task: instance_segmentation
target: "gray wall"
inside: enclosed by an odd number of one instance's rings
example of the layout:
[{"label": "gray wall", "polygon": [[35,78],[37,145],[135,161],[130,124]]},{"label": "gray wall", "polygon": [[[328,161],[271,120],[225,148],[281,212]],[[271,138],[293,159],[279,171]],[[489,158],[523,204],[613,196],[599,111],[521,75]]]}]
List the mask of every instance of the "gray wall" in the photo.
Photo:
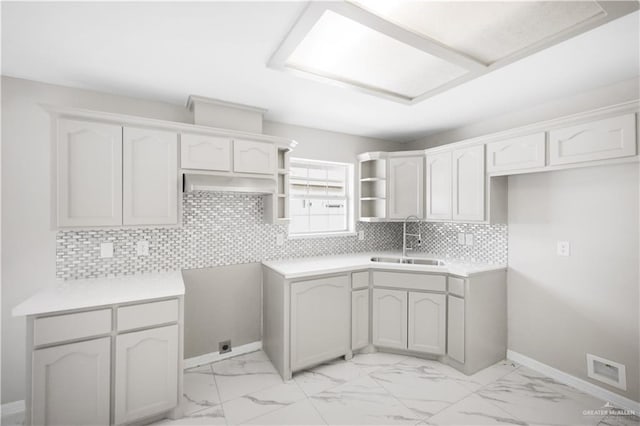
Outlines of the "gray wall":
[{"label": "gray wall", "polygon": [[[509,242],[508,303],[509,349],[637,401],[639,400],[640,356],[639,297],[639,220],[639,176],[637,164],[597,167],[509,177]],[[586,353],[590,353],[627,365],[627,392],[587,378]],[[559,239],[571,242],[571,257],[556,256],[556,243]]]},{"label": "gray wall", "polygon": [[[24,343],[25,335],[25,319],[11,317],[11,308],[40,290],[53,285],[56,274],[56,232],[50,224],[52,178],[49,116],[39,104],[47,104],[76,107],[192,123],[192,117],[183,105],[174,105],[40,83],[2,76],[2,295],[2,403],[24,399],[25,363]],[[354,160],[356,153],[369,150],[368,143],[376,150],[384,149],[386,143],[381,141],[266,122],[264,132],[296,138],[299,143],[299,156],[338,161]],[[399,145],[388,143],[391,150]],[[327,144],[335,144],[328,150]]]}]

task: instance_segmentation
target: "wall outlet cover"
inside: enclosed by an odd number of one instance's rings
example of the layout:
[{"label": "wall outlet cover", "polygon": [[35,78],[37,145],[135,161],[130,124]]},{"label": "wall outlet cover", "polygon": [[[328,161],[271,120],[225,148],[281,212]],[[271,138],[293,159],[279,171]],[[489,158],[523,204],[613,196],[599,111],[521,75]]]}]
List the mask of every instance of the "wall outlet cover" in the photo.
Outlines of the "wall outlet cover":
[{"label": "wall outlet cover", "polygon": [[362,230],[358,232],[358,240],[363,241],[364,239],[364,230],[363,232]]},{"label": "wall outlet cover", "polygon": [[140,240],[142,241],[137,241],[136,246],[137,256],[149,256],[149,242],[144,240]]},{"label": "wall outlet cover", "polygon": [[101,243],[100,246],[100,257],[103,258],[112,258],[114,252],[113,247],[113,243],[109,242],[105,243]]},{"label": "wall outlet cover", "polygon": [[570,245],[569,241],[557,241],[557,255],[560,256],[570,256]]},{"label": "wall outlet cover", "polygon": [[465,245],[470,246],[472,246],[474,243],[474,235],[472,234],[465,234]]},{"label": "wall outlet cover", "polygon": [[466,241],[465,234],[463,233],[458,233],[458,244],[463,245],[465,244],[465,239]]},{"label": "wall outlet cover", "polygon": [[276,245],[278,246],[282,246],[284,243],[284,234],[277,234],[276,237]]}]

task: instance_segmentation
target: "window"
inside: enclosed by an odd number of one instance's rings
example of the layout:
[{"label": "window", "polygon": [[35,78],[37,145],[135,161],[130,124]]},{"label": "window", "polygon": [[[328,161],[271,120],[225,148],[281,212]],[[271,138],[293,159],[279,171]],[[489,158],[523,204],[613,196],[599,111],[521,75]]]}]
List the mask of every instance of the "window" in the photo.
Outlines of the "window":
[{"label": "window", "polygon": [[290,163],[289,194],[290,216],[291,220],[289,230],[290,235],[316,235],[353,232],[353,209],[352,205],[353,195],[352,185],[353,165],[344,163],[338,163],[291,158]]}]

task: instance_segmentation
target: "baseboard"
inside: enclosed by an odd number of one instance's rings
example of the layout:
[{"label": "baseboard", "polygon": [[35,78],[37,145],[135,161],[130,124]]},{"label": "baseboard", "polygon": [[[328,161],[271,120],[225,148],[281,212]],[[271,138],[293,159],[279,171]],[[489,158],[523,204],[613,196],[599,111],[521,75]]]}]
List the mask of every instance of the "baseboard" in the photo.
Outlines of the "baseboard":
[{"label": "baseboard", "polygon": [[21,413],[25,411],[25,402],[26,401],[22,400],[12,402],[3,404],[2,404],[0,408],[1,413],[0,413],[2,417],[10,416],[16,414]]},{"label": "baseboard", "polygon": [[257,341],[233,348],[232,351],[222,354],[215,352],[205,354],[190,358],[184,360],[184,369],[191,368],[217,361],[260,350],[262,347],[262,341]]},{"label": "baseboard", "polygon": [[621,408],[634,411],[636,413],[640,413],[640,403],[603,388],[587,381],[574,376],[531,358],[511,350],[507,350],[507,358],[519,364],[541,373],[564,384],[568,385],[593,396],[611,403]]}]

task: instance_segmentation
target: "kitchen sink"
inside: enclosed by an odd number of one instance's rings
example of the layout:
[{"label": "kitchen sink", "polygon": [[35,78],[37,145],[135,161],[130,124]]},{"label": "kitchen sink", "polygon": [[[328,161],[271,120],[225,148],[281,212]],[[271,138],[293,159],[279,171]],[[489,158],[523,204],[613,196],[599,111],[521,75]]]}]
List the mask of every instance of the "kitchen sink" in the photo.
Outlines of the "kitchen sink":
[{"label": "kitchen sink", "polygon": [[386,263],[412,264],[419,265],[444,266],[445,262],[435,259],[411,258],[389,257],[372,257],[371,262]]}]

